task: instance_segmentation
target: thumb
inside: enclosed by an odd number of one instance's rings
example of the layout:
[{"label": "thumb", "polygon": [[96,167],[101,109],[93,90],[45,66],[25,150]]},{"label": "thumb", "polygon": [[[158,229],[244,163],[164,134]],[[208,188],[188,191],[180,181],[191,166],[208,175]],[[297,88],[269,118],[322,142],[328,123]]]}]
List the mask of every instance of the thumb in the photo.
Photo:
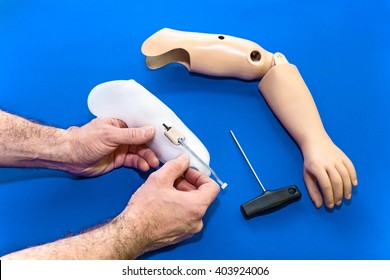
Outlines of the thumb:
[{"label": "thumb", "polygon": [[116,133],[114,139],[112,140],[116,143],[114,144],[122,145],[126,144],[127,145],[136,144],[134,145],[144,144],[152,140],[155,134],[155,130],[153,126],[142,126],[144,127],[132,128],[118,128],[118,133]]},{"label": "thumb", "polygon": [[183,175],[183,174],[189,167],[189,156],[184,153],[172,160],[168,161],[157,171],[156,170],[156,175],[159,176],[159,179],[162,184],[166,184],[173,185],[176,179]]}]

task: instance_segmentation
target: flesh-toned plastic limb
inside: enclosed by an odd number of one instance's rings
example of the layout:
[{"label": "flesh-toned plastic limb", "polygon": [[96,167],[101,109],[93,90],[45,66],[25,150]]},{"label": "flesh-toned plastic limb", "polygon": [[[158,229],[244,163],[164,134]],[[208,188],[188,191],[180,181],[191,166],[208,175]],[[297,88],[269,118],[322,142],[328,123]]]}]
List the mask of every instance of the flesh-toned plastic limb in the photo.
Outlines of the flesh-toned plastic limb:
[{"label": "flesh-toned plastic limb", "polygon": [[332,208],[336,205],[341,205],[343,196],[347,199],[351,199],[351,191],[352,185],[357,185],[357,178],[356,171],[350,159],[346,156],[344,152],[335,145],[325,130],[313,99],[297,68],[293,65],[289,64],[280,64],[273,67],[264,77],[259,84],[259,88],[269,105],[281,122],[298,144],[302,152],[304,159],[304,180],[310,196],[316,207],[321,207],[323,201],[328,208]]},{"label": "flesh-toned plastic limb", "polygon": [[285,64],[276,65],[269,70],[259,83],[259,89],[269,105],[276,115],[298,144],[302,145],[306,135],[317,135],[318,137],[327,136],[315,103],[309,90],[295,65],[289,63]]},{"label": "flesh-toned plastic limb", "polygon": [[[115,118],[123,120],[129,127],[138,127],[146,125],[150,125],[154,126],[156,133],[154,139],[148,145],[156,154],[160,161],[164,163],[176,157],[180,154],[187,151],[182,146],[173,144],[164,134],[165,129],[163,124],[176,127],[185,137],[186,144],[208,165],[210,161],[210,157],[206,148],[190,129],[185,125],[173,111],[155,96],[134,80],[119,80],[104,83],[96,86],[90,93],[88,97],[88,105],[89,109],[95,116],[105,118]],[[209,177],[210,171],[206,168],[192,155],[188,153],[190,157],[190,167],[195,168]]]},{"label": "flesh-toned plastic limb", "polygon": [[195,72],[207,75],[215,76],[234,77],[246,80],[252,80],[262,78],[271,67],[273,55],[255,43],[248,40],[226,35],[191,32],[180,31],[167,28],[164,28],[154,34],[145,41],[142,46],[142,52],[146,57],[146,63],[149,68],[153,69],[157,69],[170,63],[175,62],[182,64],[191,72]]}]

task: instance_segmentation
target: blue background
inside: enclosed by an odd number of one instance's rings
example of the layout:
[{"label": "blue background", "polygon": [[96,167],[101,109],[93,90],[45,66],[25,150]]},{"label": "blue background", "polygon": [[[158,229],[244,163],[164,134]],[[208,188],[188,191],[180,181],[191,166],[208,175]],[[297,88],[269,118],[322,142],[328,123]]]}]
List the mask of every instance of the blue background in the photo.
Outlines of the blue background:
[{"label": "blue background", "polygon": [[[259,1],[168,1],[84,1],[0,0],[0,108],[43,123],[64,128],[74,125],[82,125],[93,118],[86,105],[87,95],[95,85],[111,80],[133,78],[142,84],[175,111],[207,147],[211,155],[211,166],[229,186],[218,198],[206,214],[204,230],[193,238],[178,245],[144,255],[144,259],[390,259],[389,178],[389,116],[390,10],[389,1],[344,1],[340,0],[322,1]],[[228,78],[214,78],[188,73],[183,66],[175,64],[156,71],[147,70],[140,48],[144,40],[164,26],[180,30],[232,35],[252,40],[271,52],[280,51],[299,68],[314,97],[328,132],[337,145],[353,160],[359,176],[359,186],[354,189],[352,200],[333,210],[314,208],[302,180],[302,156],[297,146],[272,113],[257,89],[258,81],[247,82]],[[83,179],[53,170],[0,168],[0,255],[30,246],[52,241],[108,220],[122,211],[131,195],[144,180],[134,170],[122,168],[99,178]],[[246,221],[238,210],[241,204],[259,195],[261,191],[229,133],[230,128],[234,131],[266,187],[270,190],[295,184],[303,191],[301,200],[275,213]]]}]

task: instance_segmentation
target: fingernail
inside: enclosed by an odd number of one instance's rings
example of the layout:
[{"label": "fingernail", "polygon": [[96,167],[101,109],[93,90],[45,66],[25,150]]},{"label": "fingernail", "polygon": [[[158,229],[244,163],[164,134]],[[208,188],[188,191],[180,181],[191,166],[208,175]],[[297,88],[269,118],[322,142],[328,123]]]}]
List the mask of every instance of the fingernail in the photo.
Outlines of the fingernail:
[{"label": "fingernail", "polygon": [[357,186],[358,184],[358,180],[355,180],[352,182],[353,186]]},{"label": "fingernail", "polygon": [[332,203],[328,203],[327,205],[326,203],[327,208],[328,208],[332,209],[334,206],[334,204]]},{"label": "fingernail", "polygon": [[348,194],[346,197],[346,199],[350,200],[352,195],[353,194]]},{"label": "fingernail", "polygon": [[148,126],[144,128],[142,134],[143,134],[143,138],[149,138],[153,135],[154,131],[154,127],[152,126]]},{"label": "fingernail", "polygon": [[336,205],[339,206],[341,205],[342,201],[340,200],[336,202]]},{"label": "fingernail", "polygon": [[189,158],[187,154],[185,153],[183,153],[181,154],[176,158],[183,161],[188,159]]}]

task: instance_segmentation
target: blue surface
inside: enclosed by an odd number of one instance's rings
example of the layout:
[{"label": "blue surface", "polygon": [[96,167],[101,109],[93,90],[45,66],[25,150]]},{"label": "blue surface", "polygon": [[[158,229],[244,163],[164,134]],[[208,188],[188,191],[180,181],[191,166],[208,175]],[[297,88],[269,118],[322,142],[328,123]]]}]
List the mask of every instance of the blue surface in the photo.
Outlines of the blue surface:
[{"label": "blue surface", "polygon": [[[206,215],[204,230],[189,241],[145,255],[145,259],[390,259],[389,177],[389,117],[390,9],[388,1],[307,1],[168,1],[83,1],[1,0],[0,5],[0,108],[48,124],[66,128],[72,125],[81,125],[93,118],[86,105],[87,96],[95,85],[109,80],[134,78],[170,106],[204,143],[211,154],[211,166],[229,186],[219,196]],[[302,157],[298,148],[274,116],[257,90],[257,82],[246,82],[233,79],[219,79],[191,74],[181,65],[170,65],[157,71],[147,70],[140,49],[144,39],[163,27],[189,31],[226,34],[252,40],[272,52],[280,51],[293,63],[297,65],[311,90],[328,132],[339,147],[353,160],[359,175],[359,187],[353,190],[353,200],[332,211],[322,208],[318,210],[312,205],[302,179]],[[58,171],[2,168],[0,172],[0,255],[30,246],[54,240],[103,222],[119,213],[143,179],[131,169],[120,169],[98,178],[80,179]],[[239,211],[239,205],[261,194],[260,189],[229,134],[230,128],[234,131],[265,185],[271,190],[296,183],[302,191],[302,199],[278,212],[246,221]]]}]

